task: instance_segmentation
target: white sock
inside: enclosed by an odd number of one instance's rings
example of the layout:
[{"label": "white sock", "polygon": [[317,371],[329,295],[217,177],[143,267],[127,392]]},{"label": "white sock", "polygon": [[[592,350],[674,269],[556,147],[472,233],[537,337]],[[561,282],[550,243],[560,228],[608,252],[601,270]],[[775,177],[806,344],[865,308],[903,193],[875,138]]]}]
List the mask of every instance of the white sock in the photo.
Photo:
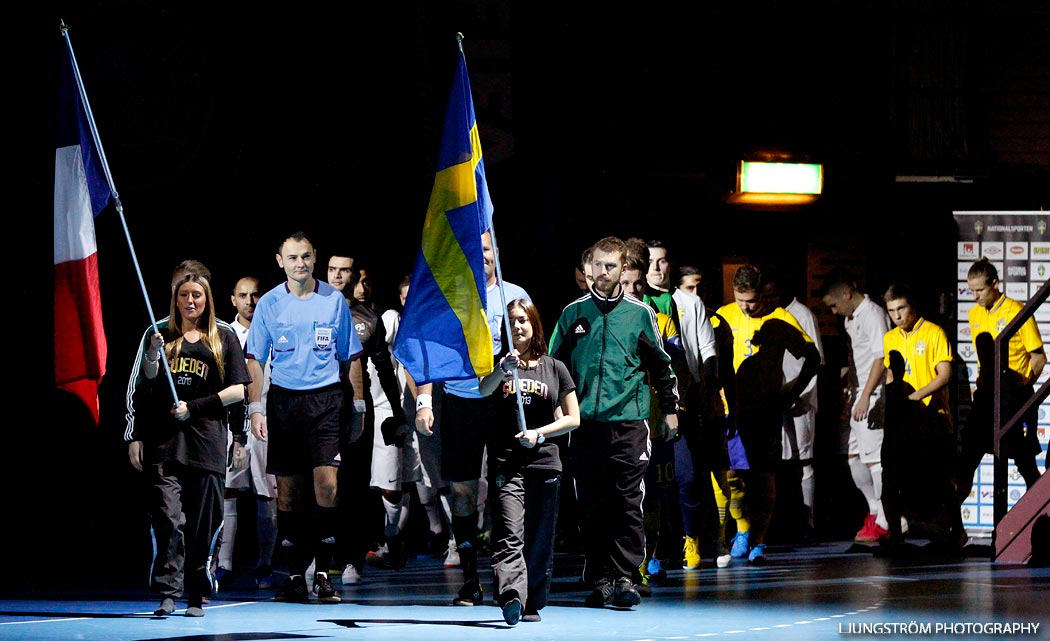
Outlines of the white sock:
[{"label": "white sock", "polygon": [[807,523],[811,528],[814,524],[813,520],[815,491],[814,470],[812,464],[804,464],[802,468],[801,490],[802,494],[803,502],[808,512]]},{"label": "white sock", "polygon": [[888,522],[885,515],[881,500],[882,482],[883,469],[880,462],[869,467],[878,504],[876,524],[883,529],[888,529]]},{"label": "white sock", "polygon": [[868,466],[857,457],[849,457],[849,464],[851,475],[856,486],[862,493],[868,504],[869,514],[877,514],[879,510],[879,505],[880,501],[876,495],[871,472]]},{"label": "white sock", "polygon": [[411,504],[411,497],[408,492],[404,492],[402,496],[400,513],[398,523],[398,531],[404,531],[409,517],[409,507]]},{"label": "white sock", "polygon": [[451,532],[452,515],[451,506],[448,494],[440,494],[439,499],[445,518]]},{"label": "white sock", "polygon": [[440,515],[438,511],[437,502],[438,493],[436,489],[421,482],[416,482],[416,488],[420,503],[424,509],[428,520],[428,529],[431,534],[439,534],[442,530],[442,524]]},{"label": "white sock", "polygon": [[218,566],[232,570],[233,566],[234,542],[236,537],[237,525],[237,498],[226,498],[224,501],[224,507],[222,541],[219,551],[219,555]]}]

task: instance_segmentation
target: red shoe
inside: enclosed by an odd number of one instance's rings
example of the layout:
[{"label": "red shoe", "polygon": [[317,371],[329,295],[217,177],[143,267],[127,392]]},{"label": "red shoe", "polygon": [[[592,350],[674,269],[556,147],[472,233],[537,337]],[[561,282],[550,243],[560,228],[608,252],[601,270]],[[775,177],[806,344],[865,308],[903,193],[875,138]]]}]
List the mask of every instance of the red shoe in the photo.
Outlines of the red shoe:
[{"label": "red shoe", "polygon": [[864,543],[875,543],[880,540],[878,530],[881,530],[876,522],[876,515],[869,513],[866,517],[863,525],[855,537],[855,542]]}]

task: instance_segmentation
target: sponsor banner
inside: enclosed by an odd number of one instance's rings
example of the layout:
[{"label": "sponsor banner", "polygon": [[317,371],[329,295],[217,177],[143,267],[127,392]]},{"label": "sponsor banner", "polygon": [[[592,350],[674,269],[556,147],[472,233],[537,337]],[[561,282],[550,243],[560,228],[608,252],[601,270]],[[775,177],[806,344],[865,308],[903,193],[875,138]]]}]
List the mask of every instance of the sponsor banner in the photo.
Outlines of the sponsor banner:
[{"label": "sponsor banner", "polygon": [[[1050,278],[1050,212],[1026,211],[953,212],[958,226],[957,255],[956,343],[954,347],[960,363],[966,367],[966,375],[972,394],[977,374],[976,356],[968,323],[969,313],[975,304],[973,294],[969,289],[966,276],[973,262],[985,256],[999,272],[1001,291],[1011,298],[1023,302],[1030,300]],[[994,528],[994,458],[988,453],[975,472],[973,490],[962,506],[963,520],[970,536],[987,536]],[[1046,445],[1050,432],[1050,405],[1043,403],[1038,409],[1037,435],[1045,450],[1036,462],[1040,470],[1045,469]],[[1006,493],[1008,508],[1024,495],[1026,487],[1014,464],[1008,464]],[[1050,346],[1050,304],[1043,304],[1034,314],[1044,341]],[[1050,366],[1040,375],[1039,384],[1050,380]],[[964,413],[969,404],[960,401],[958,411]]]},{"label": "sponsor banner", "polygon": [[999,275],[1005,280],[1011,282],[1015,281],[1028,281],[1028,263],[1016,263],[1011,261],[1006,264],[1006,272]]},{"label": "sponsor banner", "polygon": [[1008,260],[1029,260],[1029,243],[1020,241],[1008,241],[1006,245],[1004,258]]},{"label": "sponsor banner", "polygon": [[994,503],[994,491],[990,482],[980,484],[977,492],[980,504],[990,505]]},{"label": "sponsor banner", "polygon": [[1004,260],[1005,256],[1005,243],[1001,242],[982,242],[980,245],[980,251],[982,256],[987,258],[993,263]]},{"label": "sponsor banner", "polygon": [[1000,274],[1002,280],[1011,282],[1016,281],[1028,281],[1029,265],[1027,262],[1021,262],[1007,261],[1004,273]]},{"label": "sponsor banner", "polygon": [[1029,270],[1030,280],[1042,284],[1050,277],[1050,262],[1038,261],[1040,262],[1031,262]]},{"label": "sponsor banner", "polygon": [[1023,483],[1019,485],[1012,484],[1008,486],[1007,499],[1008,506],[1011,507],[1025,494],[1026,489]]},{"label": "sponsor banner", "polygon": [[1026,303],[1030,296],[1030,292],[1029,283],[1019,282],[1006,282],[1004,288],[1004,292],[1007,297]]},{"label": "sponsor banner", "polygon": [[[962,261],[967,261],[968,265],[980,257],[979,248],[979,243],[971,240],[969,241],[962,241],[957,243],[957,258]],[[1050,246],[1045,256],[1050,257]]]}]

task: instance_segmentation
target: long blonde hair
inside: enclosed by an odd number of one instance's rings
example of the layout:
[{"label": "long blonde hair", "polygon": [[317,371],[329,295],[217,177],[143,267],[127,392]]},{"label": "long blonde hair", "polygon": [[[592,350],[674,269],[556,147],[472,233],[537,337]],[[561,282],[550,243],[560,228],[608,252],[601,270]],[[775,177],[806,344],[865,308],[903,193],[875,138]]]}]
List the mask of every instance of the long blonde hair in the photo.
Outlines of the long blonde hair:
[{"label": "long blonde hair", "polygon": [[184,339],[182,324],[182,316],[178,306],[179,291],[183,285],[189,282],[195,282],[203,288],[206,300],[204,312],[196,328],[203,333],[202,339],[213,353],[221,381],[225,381],[225,367],[223,346],[216,322],[214,300],[211,287],[208,280],[205,276],[196,274],[186,274],[176,285],[173,291],[169,314],[169,324],[168,328],[171,339],[165,346],[166,357],[169,363],[179,356]]}]

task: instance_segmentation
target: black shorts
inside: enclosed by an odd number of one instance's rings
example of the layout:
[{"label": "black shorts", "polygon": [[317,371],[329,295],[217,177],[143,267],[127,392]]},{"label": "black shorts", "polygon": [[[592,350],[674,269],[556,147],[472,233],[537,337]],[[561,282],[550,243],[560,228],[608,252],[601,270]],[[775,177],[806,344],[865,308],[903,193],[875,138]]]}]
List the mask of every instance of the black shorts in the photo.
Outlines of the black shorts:
[{"label": "black shorts", "polygon": [[441,420],[441,470],[444,480],[460,482],[480,479],[482,474],[482,460],[488,435],[496,427],[499,398],[495,395],[482,398],[463,398],[446,392],[442,397]]},{"label": "black shorts", "polygon": [[749,468],[753,471],[764,472],[775,472],[782,460],[782,426],[783,414],[776,407],[768,407],[758,411],[749,411],[747,416],[738,416],[736,426],[746,453]]},{"label": "black shorts", "polygon": [[679,419],[679,433],[686,443],[694,460],[698,462],[710,471],[723,470],[729,469],[729,460],[727,447],[726,426],[726,418],[723,414],[699,416],[690,411],[680,411],[678,415]]},{"label": "black shorts", "polygon": [[288,475],[308,473],[317,467],[336,465],[335,458],[339,452],[341,416],[344,400],[344,391],[340,383],[312,390],[290,390],[271,384],[267,398],[267,427],[268,431],[267,472],[278,475]]}]

